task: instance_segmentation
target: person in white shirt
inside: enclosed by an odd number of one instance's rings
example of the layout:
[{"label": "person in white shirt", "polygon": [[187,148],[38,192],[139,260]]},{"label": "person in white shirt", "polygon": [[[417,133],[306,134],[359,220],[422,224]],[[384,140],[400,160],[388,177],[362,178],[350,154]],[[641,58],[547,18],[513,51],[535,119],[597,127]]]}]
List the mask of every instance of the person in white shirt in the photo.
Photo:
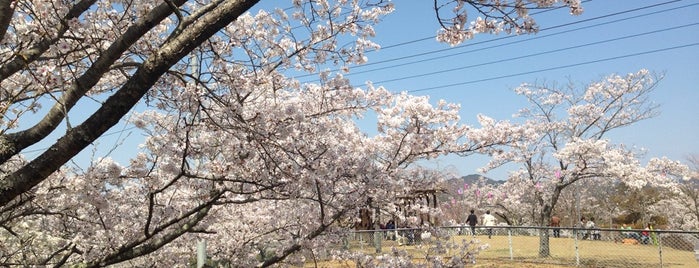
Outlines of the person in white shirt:
[{"label": "person in white shirt", "polygon": [[[486,214],[483,215],[483,225],[487,227],[491,227],[496,225],[496,218],[492,215],[491,215],[489,209],[488,211],[487,209]],[[492,237],[492,233],[493,229],[491,228],[487,228],[488,237],[489,239]]]},{"label": "person in white shirt", "polygon": [[591,217],[590,220],[587,221],[585,227],[587,230],[587,232],[586,237],[590,238],[592,240],[600,240],[600,232],[599,230],[596,226],[594,222],[594,218]]}]

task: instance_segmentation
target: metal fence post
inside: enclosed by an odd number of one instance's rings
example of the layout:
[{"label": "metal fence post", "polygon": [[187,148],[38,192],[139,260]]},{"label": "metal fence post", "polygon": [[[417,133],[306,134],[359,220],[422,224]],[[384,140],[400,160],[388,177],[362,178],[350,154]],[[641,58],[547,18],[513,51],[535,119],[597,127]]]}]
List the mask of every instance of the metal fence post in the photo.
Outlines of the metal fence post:
[{"label": "metal fence post", "polygon": [[659,235],[657,235],[658,247],[659,253],[660,267],[662,268],[663,266],[663,262],[662,247],[662,243],[661,236]]},{"label": "metal fence post", "polygon": [[343,249],[345,250],[349,250],[350,248],[349,236],[350,234],[345,233],[342,237],[342,241]]},{"label": "metal fence post", "polygon": [[205,266],[206,260],[206,240],[199,240],[197,244],[197,268],[201,268]]},{"label": "metal fence post", "polygon": [[377,253],[381,253],[382,251],[381,244],[382,236],[382,232],[377,230],[374,230],[373,232],[375,251]]},{"label": "metal fence post", "polygon": [[574,233],[573,231],[574,236],[575,258],[576,256],[576,266],[579,266],[580,264],[579,250],[578,243],[578,234],[577,229],[574,229]]},{"label": "metal fence post", "polygon": [[508,228],[508,238],[509,246],[510,260],[513,260],[513,250],[512,241],[511,228]]},{"label": "metal fence post", "polygon": [[363,250],[364,248],[364,236],[365,236],[363,232],[359,232],[358,235],[359,233],[359,241],[360,249]]}]

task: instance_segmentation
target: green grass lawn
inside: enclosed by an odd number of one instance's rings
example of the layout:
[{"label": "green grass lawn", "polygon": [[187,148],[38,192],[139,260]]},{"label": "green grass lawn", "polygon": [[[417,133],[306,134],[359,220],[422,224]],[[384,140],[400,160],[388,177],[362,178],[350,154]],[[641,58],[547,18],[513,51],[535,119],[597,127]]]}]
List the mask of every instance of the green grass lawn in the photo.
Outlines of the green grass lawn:
[{"label": "green grass lawn", "polygon": [[510,255],[509,239],[505,237],[494,237],[493,239],[481,238],[482,243],[489,243],[491,247],[479,254],[479,258],[485,261],[490,260],[507,260],[532,262],[548,264],[571,265],[579,264],[586,267],[660,267],[662,254],[662,267],[698,267],[699,263],[695,259],[693,251],[682,251],[667,247],[662,248],[662,253],[658,246],[650,245],[633,245],[604,241],[577,240],[577,256],[575,240],[570,238],[550,238],[550,258],[539,258],[539,237],[529,236],[512,237],[512,254]]},{"label": "green grass lawn", "polygon": [[[488,248],[480,252],[476,257],[476,264],[472,267],[577,267],[602,267],[699,267],[699,263],[696,259],[693,251],[678,250],[667,246],[661,247],[654,245],[631,245],[602,240],[601,241],[577,240],[577,255],[575,239],[569,238],[550,238],[550,257],[544,258],[539,258],[539,236],[493,236],[492,240],[485,236],[454,236],[451,241],[458,242],[476,240],[481,244],[488,244]],[[420,245],[400,245],[395,241],[382,241],[382,253],[388,253],[394,247],[408,251],[416,262],[421,262],[428,253],[428,242],[424,242]],[[322,262],[306,264],[307,267],[354,267],[352,262]],[[360,243],[356,241],[351,243],[351,249],[372,253],[376,252],[372,244]],[[442,257],[449,258],[451,253],[441,254]]]}]

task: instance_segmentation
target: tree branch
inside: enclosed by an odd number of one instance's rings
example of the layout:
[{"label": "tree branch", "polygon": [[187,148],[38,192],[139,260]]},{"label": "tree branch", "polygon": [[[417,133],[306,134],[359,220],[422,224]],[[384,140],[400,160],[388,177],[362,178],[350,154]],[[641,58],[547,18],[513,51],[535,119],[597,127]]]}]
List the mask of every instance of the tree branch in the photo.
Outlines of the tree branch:
[{"label": "tree branch", "polygon": [[3,40],[5,33],[6,33],[10,23],[12,16],[14,12],[13,8],[11,6],[11,2],[12,4],[13,0],[0,0],[0,40]]},{"label": "tree branch", "polygon": [[[74,105],[98,82],[105,73],[109,71],[112,64],[121,57],[121,55],[144,35],[161,21],[171,14],[171,10],[168,5],[162,4],[150,12],[143,20],[142,20],[133,25],[108,48],[90,67],[87,71],[73,82],[66,90],[66,91],[40,122],[27,130],[0,136],[0,145],[2,149],[0,152],[0,163],[6,161],[11,157],[27,147],[32,145],[44,138],[55,129],[66,116],[66,112],[71,110]],[[7,75],[19,71],[13,69],[13,62],[0,69],[0,81],[5,78],[5,72],[12,72]],[[85,1],[81,2],[85,4],[84,9],[87,9],[92,2]],[[177,3],[182,4],[185,0],[178,0]],[[40,47],[33,50],[39,51]],[[77,11],[68,14],[77,13],[78,11]],[[47,44],[44,50],[48,48]]]},{"label": "tree branch", "polygon": [[[253,5],[245,2],[239,10],[209,14],[209,19],[202,21],[196,29],[187,29],[187,33],[174,40],[172,44],[165,45],[144,63],[121,89],[107,100],[104,105],[82,124],[70,130],[41,155],[28,164],[4,178],[4,184],[0,192],[0,206],[4,205],[20,194],[27,191],[45,179],[52,173],[113,126],[130,110],[161,76],[169,68],[190,51]],[[4,150],[0,150],[0,162],[7,160],[15,153],[50,133],[63,118],[62,105],[72,107],[91,87],[95,85],[110,66],[127,49],[149,30],[156,26],[158,22],[167,17],[172,11],[167,4],[163,3],[155,9],[142,21],[133,26],[101,56],[82,77],[75,81],[72,88],[60,99],[64,104],[59,103],[52,107],[50,114],[36,126],[29,130],[0,137],[0,143],[5,142]],[[237,7],[234,3],[227,6]]]},{"label": "tree branch", "polygon": [[[90,6],[96,2],[96,0],[83,0],[74,5],[68,13],[64,16],[55,37],[46,37],[38,42],[30,48],[23,51],[17,52],[15,58],[7,64],[0,67],[0,81],[4,80],[15,73],[23,69],[28,64],[38,59],[48,48],[62,37],[69,28],[65,22],[78,17],[84,12],[88,10]],[[9,19],[11,19],[13,12],[11,12],[10,3],[13,0],[0,0],[0,26],[4,34],[9,24]],[[7,20],[7,26],[3,27],[4,23],[3,19]],[[9,14],[9,18],[3,18],[4,14]],[[8,2],[5,8],[4,2]]]},{"label": "tree branch", "polygon": [[[207,215],[214,204],[223,194],[223,191],[210,200],[192,209],[187,213],[180,217],[167,222],[154,230],[153,233],[158,234],[167,230],[167,228],[188,218],[180,227],[169,233],[163,235],[156,239],[151,239],[151,237],[147,237],[120,247],[118,251],[108,255],[101,260],[86,264],[85,267],[102,267],[118,263],[146,255],[155,251],[193,229]],[[151,240],[150,243],[146,241]]]}]

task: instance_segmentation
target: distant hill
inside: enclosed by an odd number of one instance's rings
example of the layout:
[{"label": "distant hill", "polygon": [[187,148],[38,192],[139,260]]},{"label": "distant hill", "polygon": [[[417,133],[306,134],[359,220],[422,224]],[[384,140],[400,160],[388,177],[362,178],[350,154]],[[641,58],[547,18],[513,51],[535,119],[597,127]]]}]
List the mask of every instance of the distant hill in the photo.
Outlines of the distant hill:
[{"label": "distant hill", "polygon": [[490,185],[499,185],[504,183],[504,180],[497,180],[487,177],[480,175],[474,174],[463,176],[459,178],[455,178],[447,180],[442,184],[444,189],[447,195],[441,198],[446,198],[457,193],[458,189],[463,189],[464,184],[472,185],[479,182],[480,180],[484,180],[485,184]]},{"label": "distant hill", "polygon": [[489,185],[497,185],[502,184],[506,181],[502,180],[497,180],[484,176],[476,174],[470,174],[472,175],[468,175],[457,178],[450,179],[446,181],[445,182],[446,185],[459,185],[459,187],[463,186],[466,183],[470,185],[478,182],[482,179],[486,181],[484,182]]},{"label": "distant hill", "polygon": [[474,174],[463,176],[460,178],[451,179],[454,180],[459,181],[459,179],[463,180],[460,182],[471,184],[477,182],[482,178],[486,180],[486,184],[497,185],[502,184],[506,181],[502,180],[496,180],[485,176]]}]

